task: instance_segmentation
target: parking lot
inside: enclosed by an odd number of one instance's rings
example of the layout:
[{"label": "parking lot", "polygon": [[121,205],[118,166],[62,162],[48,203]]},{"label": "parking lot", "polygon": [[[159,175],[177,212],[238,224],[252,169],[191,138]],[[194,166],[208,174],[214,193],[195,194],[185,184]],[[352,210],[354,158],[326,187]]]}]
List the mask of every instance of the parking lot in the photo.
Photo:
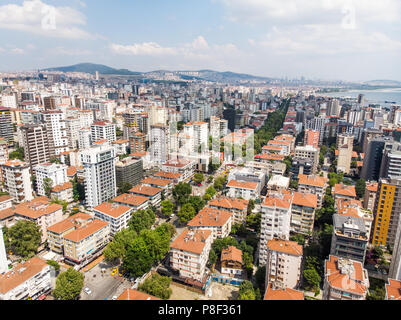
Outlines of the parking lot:
[{"label": "parking lot", "polygon": [[[83,290],[81,294],[81,300],[111,300],[114,296],[118,297],[124,290],[131,287],[132,283],[127,279],[123,277],[120,277],[118,273],[112,276],[111,274],[114,268],[110,265],[106,264],[105,262],[101,262],[95,267],[89,271],[85,273],[84,288],[89,288],[91,292],[89,295]],[[105,271],[101,272],[103,268]]]}]

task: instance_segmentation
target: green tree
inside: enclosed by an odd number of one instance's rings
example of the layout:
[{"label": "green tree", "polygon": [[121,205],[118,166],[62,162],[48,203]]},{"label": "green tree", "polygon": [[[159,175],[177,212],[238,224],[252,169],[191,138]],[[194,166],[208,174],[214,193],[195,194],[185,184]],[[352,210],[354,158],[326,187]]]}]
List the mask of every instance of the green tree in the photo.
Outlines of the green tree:
[{"label": "green tree", "polygon": [[359,179],[356,183],[355,188],[356,194],[359,198],[363,198],[365,193],[366,187],[366,181],[363,179]]},{"label": "green tree", "polygon": [[211,195],[210,196],[210,198],[213,198],[217,193],[217,192],[213,186],[209,186],[206,190],[205,194]]},{"label": "green tree", "polygon": [[247,210],[247,214],[248,216],[252,214],[252,213],[255,208],[255,201],[252,199],[250,199],[248,203]]},{"label": "green tree", "polygon": [[154,262],[154,258],[149,251],[148,245],[143,237],[139,236],[132,241],[129,245],[125,255],[123,259],[123,263],[122,266],[131,276],[136,277],[140,277],[147,273],[151,268]]},{"label": "green tree", "polygon": [[163,216],[168,217],[172,215],[175,209],[175,204],[168,200],[165,200],[161,202],[161,211],[163,215]]},{"label": "green tree", "polygon": [[246,219],[246,224],[249,228],[253,229],[256,233],[259,233],[261,226],[261,219],[262,217],[260,211],[259,213],[248,215]]},{"label": "green tree", "polygon": [[192,187],[190,184],[186,183],[180,182],[173,188],[172,194],[174,199],[177,204],[177,205],[181,206],[186,203],[189,196],[192,192]]},{"label": "green tree", "polygon": [[122,182],[118,184],[118,194],[123,194],[128,193],[130,189],[132,189],[133,185],[127,182]]},{"label": "green tree", "polygon": [[196,213],[196,211],[192,204],[188,203],[186,204],[184,204],[181,209],[178,213],[179,221],[180,223],[185,224],[187,223],[195,217]]},{"label": "green tree", "polygon": [[47,260],[47,264],[53,267],[54,267],[54,268],[57,274],[59,272],[60,268],[60,266],[58,262],[53,260]]},{"label": "green tree", "polygon": [[22,147],[17,146],[16,150],[10,153],[9,155],[9,159],[11,160],[15,160],[15,159],[23,161],[25,160],[24,155],[24,148]]},{"label": "green tree", "polygon": [[201,197],[197,196],[191,196],[188,201],[188,203],[190,203],[195,210],[197,214],[199,211],[203,209],[206,203],[205,202]]},{"label": "green tree", "polygon": [[305,237],[303,235],[299,234],[294,234],[296,235],[292,235],[290,238],[291,241],[295,241],[296,242],[300,245],[304,245],[305,243]]},{"label": "green tree", "polygon": [[33,257],[36,253],[39,246],[41,242],[42,233],[39,226],[33,222],[24,220],[20,220],[13,226],[8,230],[8,234],[10,242],[10,246],[14,252],[18,255],[23,257],[24,259]]},{"label": "green tree", "polygon": [[306,290],[311,291],[317,292],[320,291],[320,286],[321,278],[315,269],[308,269],[304,270],[303,274],[305,282],[305,286]]},{"label": "green tree", "polygon": [[173,278],[169,277],[162,276],[156,273],[156,274],[151,275],[153,276],[145,280],[143,284],[138,287],[138,290],[159,298],[164,300],[168,300],[170,297],[172,293],[172,289],[170,288],[170,284]]},{"label": "green tree", "polygon": [[53,182],[52,179],[48,178],[44,178],[43,181],[42,187],[43,187],[45,194],[49,199],[51,196]]},{"label": "green tree", "polygon": [[122,258],[123,259],[130,243],[137,237],[137,232],[129,228],[115,234],[113,241],[108,244],[103,253],[107,262],[118,263]]},{"label": "green tree", "polygon": [[257,288],[259,288],[261,292],[265,292],[265,286],[266,270],[266,266],[262,266],[258,268],[255,274],[255,281]]},{"label": "green tree", "polygon": [[201,173],[195,173],[193,180],[198,184],[201,184],[205,179],[204,175]]},{"label": "green tree", "polygon": [[134,213],[129,221],[129,228],[133,230],[138,234],[143,230],[146,229],[150,229],[156,221],[156,217],[154,211],[150,209],[146,209],[148,210],[140,210]]},{"label": "green tree", "polygon": [[255,291],[251,282],[246,280],[242,282],[239,288],[239,295],[238,300],[256,300],[256,296]]},{"label": "green tree", "polygon": [[227,180],[226,176],[220,176],[215,179],[214,184],[213,186],[215,190],[222,191]]},{"label": "green tree", "polygon": [[53,293],[57,300],[74,300],[78,298],[81,292],[84,285],[84,275],[77,271],[71,268],[65,272],[61,273],[57,278],[56,283],[56,287]]}]

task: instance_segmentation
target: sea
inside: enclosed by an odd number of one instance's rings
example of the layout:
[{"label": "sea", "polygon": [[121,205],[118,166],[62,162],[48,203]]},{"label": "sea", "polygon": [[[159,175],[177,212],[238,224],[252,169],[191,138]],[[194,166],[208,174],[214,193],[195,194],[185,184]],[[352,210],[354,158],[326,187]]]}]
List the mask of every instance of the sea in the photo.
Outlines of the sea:
[{"label": "sea", "polygon": [[383,106],[401,105],[401,88],[382,88],[384,89],[370,90],[353,90],[341,92],[336,92],[321,94],[328,97],[345,98],[358,98],[358,95],[361,94],[365,95],[365,105],[374,104],[379,104]]}]

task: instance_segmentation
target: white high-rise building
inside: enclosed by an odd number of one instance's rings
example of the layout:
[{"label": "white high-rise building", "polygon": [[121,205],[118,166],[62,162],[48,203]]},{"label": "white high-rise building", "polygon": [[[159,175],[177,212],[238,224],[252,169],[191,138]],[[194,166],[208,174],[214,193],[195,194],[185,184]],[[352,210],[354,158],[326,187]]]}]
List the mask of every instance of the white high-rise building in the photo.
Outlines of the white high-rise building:
[{"label": "white high-rise building", "polygon": [[13,197],[15,202],[22,202],[29,201],[33,200],[33,193],[31,180],[30,167],[27,163],[17,160],[11,160],[2,165],[2,170],[4,185],[10,196]]},{"label": "white high-rise building", "polygon": [[56,187],[54,186],[62,185],[68,181],[67,172],[68,166],[64,164],[54,164],[48,163],[46,164],[42,164],[35,166],[34,171],[35,171],[38,195],[45,196],[45,192],[43,184],[45,178],[49,178],[53,181],[51,187]]},{"label": "white high-rise building", "polygon": [[46,111],[42,112],[44,122],[46,125],[49,138],[49,143],[54,147],[55,155],[59,155],[64,152],[69,151],[69,145],[66,127],[65,116],[63,112],[56,110],[52,110],[50,111]]},{"label": "white high-rise building", "polygon": [[208,151],[208,123],[204,122],[191,122],[185,125],[184,126],[184,134],[188,135],[190,139],[189,139],[191,147],[191,153],[200,153],[199,150],[200,147],[203,152],[202,153],[206,151]]},{"label": "white high-rise building", "polygon": [[79,133],[79,132],[81,128],[80,123],[80,119],[71,117],[66,119],[66,123],[68,142],[69,140],[69,146],[71,149],[75,149],[78,147]]},{"label": "white high-rise building", "polygon": [[78,146],[80,150],[89,148],[92,144],[92,137],[90,128],[82,128],[78,133]]},{"label": "white high-rise building", "polygon": [[168,160],[169,150],[169,127],[161,124],[151,125],[150,136],[150,146],[149,150],[150,154],[150,159],[156,164],[160,164],[164,163]]},{"label": "white high-rise building", "polygon": [[113,124],[105,121],[96,121],[98,122],[94,122],[91,126],[91,133],[92,141],[95,142],[101,140],[106,140],[110,143],[117,140],[116,137],[116,125]]},{"label": "white high-rise building", "polygon": [[280,192],[272,192],[267,195],[261,206],[262,215],[261,228],[261,234],[259,246],[259,265],[266,265],[268,254],[268,249],[267,245],[268,241],[276,238],[284,240],[289,240],[290,230],[292,199],[292,195],[287,191],[284,190]]},{"label": "white high-rise building", "polygon": [[228,121],[223,119],[218,118],[218,117],[213,116],[211,117],[210,118],[210,134],[213,138],[218,139],[227,135],[228,133]]},{"label": "white high-rise building", "polygon": [[8,264],[6,252],[5,247],[3,234],[2,230],[2,226],[0,223],[0,274],[5,273],[7,270],[8,272]]},{"label": "white high-rise building", "polygon": [[76,113],[78,113],[78,117],[80,121],[80,124],[81,128],[90,127],[94,121],[94,117],[93,112],[92,110],[80,110]]},{"label": "white high-rise building", "polygon": [[93,208],[104,202],[116,197],[116,173],[115,168],[116,156],[114,147],[107,145],[101,145],[86,149],[81,152],[81,161],[84,168],[86,202],[87,207]]}]

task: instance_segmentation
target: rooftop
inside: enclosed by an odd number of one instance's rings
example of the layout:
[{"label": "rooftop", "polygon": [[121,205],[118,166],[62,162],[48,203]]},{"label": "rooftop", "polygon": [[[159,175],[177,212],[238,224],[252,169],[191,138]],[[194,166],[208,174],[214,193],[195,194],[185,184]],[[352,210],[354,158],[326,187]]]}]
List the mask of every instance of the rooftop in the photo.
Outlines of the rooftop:
[{"label": "rooftop", "polygon": [[206,244],[206,240],[212,235],[212,231],[208,230],[200,230],[192,231],[186,230],[179,235],[170,245],[170,248],[198,254],[198,255],[202,253]]},{"label": "rooftop", "polygon": [[292,255],[298,256],[302,256],[303,254],[303,247],[296,242],[294,241],[282,240],[276,239],[271,240],[267,241],[267,246],[269,250]]},{"label": "rooftop", "polygon": [[92,209],[95,211],[97,211],[105,214],[114,218],[117,218],[132,210],[132,209],[133,208],[116,203],[114,203],[105,202]]},{"label": "rooftop", "polygon": [[188,227],[213,226],[224,226],[230,218],[232,215],[232,213],[228,211],[211,208],[207,207],[203,209],[192,219],[192,220],[188,222]]},{"label": "rooftop", "polygon": [[101,220],[95,219],[94,220],[70,233],[69,233],[63,237],[66,239],[76,243],[81,241],[85,239],[95,233],[107,226],[110,223]]}]

